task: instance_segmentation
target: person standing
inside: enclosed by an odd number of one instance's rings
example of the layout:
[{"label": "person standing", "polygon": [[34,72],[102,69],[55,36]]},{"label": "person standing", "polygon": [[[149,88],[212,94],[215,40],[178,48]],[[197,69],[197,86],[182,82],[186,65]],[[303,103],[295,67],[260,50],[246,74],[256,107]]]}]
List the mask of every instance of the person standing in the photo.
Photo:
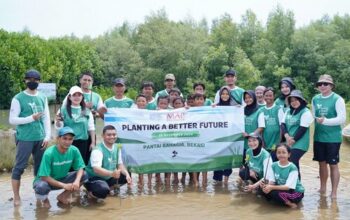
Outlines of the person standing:
[{"label": "person standing", "polygon": [[264,99],[264,92],[266,89],[266,87],[261,85],[260,85],[256,87],[255,89],[255,93],[257,100],[257,104],[260,106],[258,107],[263,107],[267,104],[266,103]]},{"label": "person standing", "polygon": [[27,166],[28,160],[31,154],[33,155],[34,163],[34,175],[37,174],[44,151],[47,146],[51,136],[50,116],[47,98],[42,94],[37,91],[37,88],[41,79],[40,73],[36,70],[33,69],[26,72],[24,80],[27,88],[23,91],[19,93],[12,99],[9,118],[9,123],[16,126],[16,157],[14,167],[12,171],[12,186],[14,197],[14,205],[19,206],[21,201],[19,193],[21,181],[21,176]]},{"label": "person standing", "polygon": [[[165,89],[157,92],[155,96],[155,99],[158,100],[158,97],[163,96],[169,96],[170,94],[169,95],[170,90],[174,89],[176,85],[176,80],[174,74],[170,73],[169,73],[165,75],[164,81]],[[180,96],[183,97],[182,93],[180,91]]]},{"label": "person standing", "polygon": [[157,108],[157,100],[153,97],[154,89],[154,83],[152,82],[143,82],[141,86],[141,93],[146,96],[147,102],[147,104],[146,109],[151,110],[156,110]]},{"label": "person standing", "polygon": [[[201,82],[196,82],[198,83],[194,83],[193,86],[194,94],[198,93],[203,94],[205,95],[206,91],[206,89],[205,84]],[[204,106],[210,106],[214,103],[208,98],[206,98],[204,104]]]},{"label": "person standing", "polygon": [[92,91],[93,80],[93,76],[91,72],[83,72],[80,76],[79,80],[80,86],[83,92],[84,99],[87,109],[88,107],[94,116],[95,119],[99,111],[105,111],[105,107],[103,103],[103,101],[101,97],[98,93]]},{"label": "person standing", "polygon": [[[265,123],[264,114],[263,110],[258,106],[257,101],[254,90],[248,90],[244,92],[244,101],[246,105],[244,108],[245,126],[245,132],[243,133],[243,137],[247,137],[249,134],[253,132],[260,135],[262,134],[265,127]],[[249,148],[248,143],[248,139],[244,139],[244,150],[246,150]]]},{"label": "person standing", "polygon": [[279,88],[281,93],[280,97],[279,97],[275,100],[275,104],[284,110],[283,111],[285,113],[289,106],[288,105],[286,98],[290,95],[292,91],[296,89],[296,87],[291,77],[284,77],[279,83]]},{"label": "person standing", "polygon": [[342,140],[341,131],[341,125],[346,121],[346,109],[344,99],[337,94],[333,92],[334,85],[332,77],[328,73],[320,76],[316,86],[320,93],[312,98],[312,109],[315,120],[314,145],[314,153],[313,160],[318,161],[319,163],[320,187],[320,193],[325,194],[326,192],[328,175],[328,164],[330,168],[330,175],[332,187],[331,198],[337,198],[337,190],[340,177],[338,164],[339,162],[339,151]]},{"label": "person standing", "polygon": [[[75,146],[78,148],[85,163],[87,166],[90,156],[90,152],[96,144],[95,137],[95,128],[94,119],[92,114],[90,110],[86,108],[81,88],[77,86],[74,86],[70,89],[66,104],[59,109],[56,118],[55,125],[57,129],[67,126],[71,127],[75,133],[73,144]],[[91,137],[91,141],[89,141],[89,136]]]},{"label": "person standing", "polygon": [[[236,71],[232,69],[228,69],[230,70],[227,70],[224,77],[224,81],[226,82],[226,87],[227,85],[230,89],[230,94],[233,99],[233,101],[236,103],[233,105],[244,105],[244,97],[243,92],[244,94],[244,89],[240,88],[241,87],[236,86],[237,76]],[[218,90],[215,96],[214,103],[215,104],[219,103],[220,97],[219,92],[221,91],[219,90]]]},{"label": "person standing", "polygon": [[[223,86],[219,91],[220,98],[218,103],[215,105],[219,106],[234,106],[234,102],[233,99],[230,95],[230,88],[227,86]],[[230,169],[219,170],[215,170],[213,176],[213,180],[221,182],[224,178],[224,184],[228,184],[229,177],[232,173],[232,168],[228,168]],[[214,105],[213,105],[214,108],[216,106]]]},{"label": "person standing", "polygon": [[264,111],[265,124],[265,128],[263,132],[263,137],[265,144],[265,148],[271,155],[271,157],[274,162],[277,161],[276,152],[275,154],[275,149],[277,145],[280,141],[281,137],[280,127],[282,119],[283,119],[284,115],[283,109],[278,106],[274,103],[274,92],[273,88],[269,87],[264,91],[263,95],[265,100],[266,105],[262,108],[263,113]]},{"label": "person standing", "polygon": [[282,136],[286,138],[286,142],[291,148],[291,152],[290,161],[295,164],[299,171],[299,179],[300,177],[300,169],[299,162],[302,156],[308,151],[310,142],[310,126],[314,120],[311,111],[307,107],[307,102],[302,95],[301,91],[297,90],[293,90],[287,100],[289,107],[285,113],[281,123],[281,128]]},{"label": "person standing", "polygon": [[124,79],[122,78],[116,78],[113,82],[114,84],[113,89],[115,94],[114,96],[109,98],[105,101],[105,105],[107,109],[107,113],[109,108],[131,108],[134,103],[135,102],[131,99],[125,96],[126,88],[126,84]]},{"label": "person standing", "polygon": [[[105,105],[104,107],[103,101],[101,97],[98,93],[92,91],[93,80],[93,76],[91,72],[84,72],[80,75],[79,80],[81,90],[82,88],[84,100],[86,107],[87,108],[91,111],[94,117],[98,116],[101,111],[104,113],[106,110]],[[68,94],[63,101],[62,104],[63,106],[66,105]]]}]

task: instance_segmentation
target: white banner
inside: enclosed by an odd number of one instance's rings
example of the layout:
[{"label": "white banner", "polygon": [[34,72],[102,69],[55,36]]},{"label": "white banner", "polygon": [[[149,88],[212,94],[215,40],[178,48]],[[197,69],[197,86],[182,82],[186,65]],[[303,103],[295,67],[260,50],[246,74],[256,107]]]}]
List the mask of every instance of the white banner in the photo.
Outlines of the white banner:
[{"label": "white banner", "polygon": [[244,116],[242,107],[224,106],[213,107],[209,106],[207,107],[193,107],[189,109],[161,110],[156,111],[135,109],[115,108],[109,109],[105,117],[105,125],[112,125],[116,127],[118,136],[117,143],[122,146],[123,160],[126,166],[134,173],[182,172],[204,171],[221,170],[240,166],[242,162],[243,144],[242,133],[244,130]]},{"label": "white banner", "polygon": [[56,99],[56,84],[54,83],[39,83],[39,85],[37,89],[39,91],[47,97],[48,101],[55,101]]}]

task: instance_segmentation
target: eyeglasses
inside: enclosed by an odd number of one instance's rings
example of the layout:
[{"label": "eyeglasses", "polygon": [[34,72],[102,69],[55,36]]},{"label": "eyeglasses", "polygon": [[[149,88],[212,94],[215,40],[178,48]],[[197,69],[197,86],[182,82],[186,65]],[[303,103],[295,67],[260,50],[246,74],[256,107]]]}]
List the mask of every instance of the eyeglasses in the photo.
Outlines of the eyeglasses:
[{"label": "eyeglasses", "polygon": [[170,79],[166,79],[165,82],[171,82],[175,80]]},{"label": "eyeglasses", "polygon": [[317,87],[322,86],[326,86],[330,85],[330,83],[324,82],[320,82],[316,84]]}]

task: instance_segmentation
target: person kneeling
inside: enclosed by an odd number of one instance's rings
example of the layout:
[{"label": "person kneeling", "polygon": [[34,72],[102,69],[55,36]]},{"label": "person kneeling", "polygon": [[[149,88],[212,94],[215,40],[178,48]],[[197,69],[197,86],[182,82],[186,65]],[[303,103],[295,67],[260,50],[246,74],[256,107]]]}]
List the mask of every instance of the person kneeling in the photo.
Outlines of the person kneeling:
[{"label": "person kneeling", "polygon": [[[272,166],[272,160],[270,155],[268,151],[263,148],[264,144],[261,136],[253,132],[247,136],[249,149],[246,152],[246,157],[244,167],[240,170],[239,175],[240,179],[244,181],[246,184],[244,184],[244,191],[248,192],[257,190],[259,186],[261,181],[264,181],[271,178],[272,172],[271,164]],[[246,182],[252,182],[249,184]]]},{"label": "person kneeling", "polygon": [[98,199],[105,199],[110,192],[112,194],[118,185],[122,185],[126,183],[131,184],[132,180],[128,172],[123,165],[121,152],[115,144],[117,137],[117,133],[115,127],[108,125],[103,128],[102,139],[103,137],[103,142],[99,144],[93,149],[89,163],[86,170],[89,175],[89,179],[85,186],[89,193],[89,196]]},{"label": "person kneeling", "polygon": [[[38,173],[34,181],[33,187],[36,194],[37,199],[41,201],[45,207],[50,207],[50,203],[48,199],[48,195],[51,190],[65,189],[62,193],[57,196],[58,201],[64,204],[74,202],[69,199],[73,191],[78,191],[80,187],[88,178],[84,170],[85,165],[79,150],[75,146],[71,145],[75,135],[73,130],[69,127],[64,127],[59,130],[57,140],[57,144],[52,146],[45,150]],[[73,168],[74,172],[68,172]]]},{"label": "person kneeling", "polygon": [[301,201],[304,196],[304,188],[301,183],[298,177],[298,170],[296,166],[288,160],[291,154],[291,150],[289,146],[283,143],[277,145],[276,152],[278,160],[272,164],[272,168],[274,175],[274,179],[270,180],[268,184],[261,182],[260,186],[265,194],[266,198],[281,204],[284,204],[292,208],[297,208],[297,204]]}]

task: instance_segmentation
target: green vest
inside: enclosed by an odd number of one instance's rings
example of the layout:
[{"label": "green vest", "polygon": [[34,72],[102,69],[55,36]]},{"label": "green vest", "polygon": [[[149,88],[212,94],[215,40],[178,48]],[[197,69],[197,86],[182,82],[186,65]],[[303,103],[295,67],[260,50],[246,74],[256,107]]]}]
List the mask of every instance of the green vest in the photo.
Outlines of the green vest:
[{"label": "green vest", "polygon": [[93,110],[97,111],[98,105],[98,104],[101,99],[100,95],[96,94],[98,93],[92,92],[90,93],[83,93],[85,103],[88,102],[92,102],[93,106],[92,107]]},{"label": "green vest", "polygon": [[209,99],[207,98],[206,97],[204,104],[204,106],[211,106],[213,102]]},{"label": "green vest", "polygon": [[235,86],[235,88],[230,90],[230,94],[238,104],[244,104],[242,103],[243,97],[243,95],[245,90],[239,87]]},{"label": "green vest", "polygon": [[[300,126],[300,122],[302,114],[305,112],[310,111],[308,108],[303,108],[298,114],[294,115],[291,114],[291,109],[288,109],[286,113],[285,112],[286,115],[285,122],[288,134],[291,136],[295,136],[296,132]],[[305,133],[299,140],[294,143],[291,147],[295,149],[299,149],[305,151],[307,151],[309,147],[310,137],[310,131],[309,127],[308,127]]]},{"label": "green vest", "polygon": [[53,145],[45,150],[37,175],[34,180],[35,182],[44,176],[49,176],[56,180],[62,179],[67,176],[68,172],[70,172],[71,168],[76,171],[85,167],[85,165],[81,155],[77,147],[71,145],[65,153],[59,152],[56,145]]},{"label": "green vest", "polygon": [[264,177],[264,172],[265,172],[263,163],[265,159],[269,158],[270,156],[269,152],[262,148],[260,152],[257,156],[253,156],[253,151],[250,147],[246,152],[247,155],[249,155],[248,165],[251,170],[255,171],[258,175],[258,179],[260,179]]},{"label": "green vest", "polygon": [[[284,167],[282,167],[280,166],[278,161],[277,161],[272,164],[272,169],[274,174],[275,180],[276,185],[285,185],[289,176],[290,173],[294,171],[298,172],[298,170],[296,166],[292,163],[290,162],[288,166]],[[296,186],[294,191],[302,193],[304,192],[304,188],[301,183],[300,179],[298,177]]]},{"label": "green vest", "polygon": [[288,111],[286,110],[289,109],[289,106],[285,106],[285,100],[280,99],[282,98],[277,98],[274,103],[276,105],[283,109],[283,113],[284,112]]},{"label": "green vest", "polygon": [[[17,99],[20,105],[20,112],[19,117],[27,117],[32,115],[32,114],[45,111],[45,107],[46,97],[39,92],[34,96],[29,95],[22,91],[13,98]],[[42,117],[41,119],[34,121],[30,123],[18,125],[16,127],[16,139],[22,141],[42,141],[45,137],[44,123]]]},{"label": "green vest", "polygon": [[86,107],[85,112],[81,112],[81,107],[76,108],[74,107],[71,108],[72,112],[72,117],[70,117],[65,106],[64,108],[61,108],[61,113],[63,117],[64,126],[68,126],[72,128],[75,134],[74,139],[75,140],[87,140],[88,138],[88,130],[89,112],[90,112]]},{"label": "green vest", "polygon": [[[327,118],[333,118],[337,117],[337,113],[335,107],[337,101],[340,97],[339,95],[333,92],[329,97],[325,98],[323,98],[321,94],[316,95],[313,99],[312,102],[315,109],[315,116],[317,117],[321,117],[323,116]],[[340,125],[331,126],[320,124],[315,120],[315,124],[314,141],[330,143],[338,143],[342,142],[341,127]]]},{"label": "green vest", "polygon": [[156,110],[157,108],[157,101],[158,100],[154,99],[152,101],[147,103],[146,108],[146,109],[151,110]]},{"label": "green vest", "polygon": [[280,139],[280,128],[278,114],[280,107],[281,106],[274,105],[270,108],[265,107],[261,110],[264,112],[265,124],[265,128],[263,132],[263,138],[265,142],[265,145],[266,149],[270,150],[274,149],[277,144],[279,143]]},{"label": "green vest", "polygon": [[[93,150],[94,151],[99,151],[103,154],[102,167],[103,168],[110,171],[114,171],[117,168],[118,164],[118,158],[119,150],[117,146],[113,145],[112,150],[109,150],[103,143],[99,143]],[[112,177],[108,176],[102,176],[95,173],[92,166],[91,165],[91,161],[89,161],[88,165],[86,168],[86,170],[89,176],[92,177],[97,176],[107,180],[108,179]]]},{"label": "green vest", "polygon": [[155,98],[162,97],[170,95],[169,94],[165,88],[164,90],[158,91],[155,96]]},{"label": "green vest", "polygon": [[260,104],[258,103],[259,108],[262,108],[266,106],[266,104]]},{"label": "green vest", "polygon": [[[245,132],[249,134],[255,131],[258,127],[258,119],[260,112],[261,114],[261,109],[259,109],[250,115],[249,116],[245,116]],[[247,149],[249,148],[247,139],[245,137],[244,142],[244,148]]]},{"label": "green vest", "polygon": [[106,108],[130,108],[133,104],[134,103],[133,100],[127,97],[125,97],[119,100],[114,97],[111,97],[105,101],[105,104]]}]

